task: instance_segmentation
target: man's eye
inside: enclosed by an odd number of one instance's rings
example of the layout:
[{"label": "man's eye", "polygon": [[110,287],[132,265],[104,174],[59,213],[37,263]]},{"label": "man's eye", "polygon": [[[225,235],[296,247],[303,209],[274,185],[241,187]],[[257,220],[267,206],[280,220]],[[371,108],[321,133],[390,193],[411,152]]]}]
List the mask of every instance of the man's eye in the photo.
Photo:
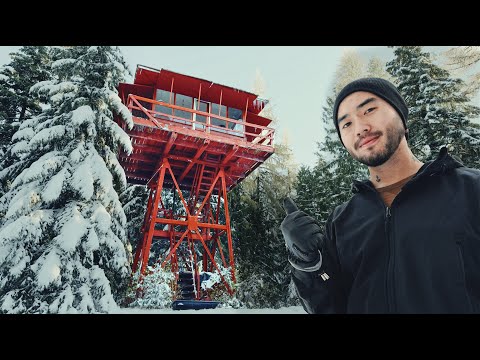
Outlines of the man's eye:
[{"label": "man's eye", "polygon": [[350,126],[351,122],[347,122],[341,127],[344,128],[348,128],[346,127]]},{"label": "man's eye", "polygon": [[374,110],[375,109],[377,108],[373,107],[370,107],[372,108],[368,108],[365,112],[365,114],[366,114]]}]

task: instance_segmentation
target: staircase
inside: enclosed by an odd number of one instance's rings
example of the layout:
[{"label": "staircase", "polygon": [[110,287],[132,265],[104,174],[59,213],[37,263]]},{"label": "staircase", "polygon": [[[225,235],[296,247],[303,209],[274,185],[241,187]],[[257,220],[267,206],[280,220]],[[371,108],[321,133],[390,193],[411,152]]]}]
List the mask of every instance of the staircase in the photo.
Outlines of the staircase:
[{"label": "staircase", "polygon": [[193,272],[179,272],[178,282],[178,288],[180,289],[181,293],[179,299],[186,299],[191,300],[195,299],[195,292],[194,279]]}]

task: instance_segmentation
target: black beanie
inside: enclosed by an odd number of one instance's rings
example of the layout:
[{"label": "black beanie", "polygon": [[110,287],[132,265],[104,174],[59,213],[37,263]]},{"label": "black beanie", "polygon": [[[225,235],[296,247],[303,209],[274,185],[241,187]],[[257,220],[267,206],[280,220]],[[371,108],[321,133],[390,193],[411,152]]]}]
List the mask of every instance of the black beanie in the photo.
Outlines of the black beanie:
[{"label": "black beanie", "polygon": [[[391,105],[395,109],[402,119],[405,129],[407,129],[408,108],[402,96],[394,85],[390,82],[381,78],[361,78],[346,85],[338,94],[334,105],[333,114],[334,124],[337,130],[338,135],[341,141],[340,131],[337,119],[338,108],[340,104],[344,99],[344,98],[353,93],[359,91],[364,91],[372,93],[380,97]],[[408,141],[408,132],[406,132],[406,138]]]}]

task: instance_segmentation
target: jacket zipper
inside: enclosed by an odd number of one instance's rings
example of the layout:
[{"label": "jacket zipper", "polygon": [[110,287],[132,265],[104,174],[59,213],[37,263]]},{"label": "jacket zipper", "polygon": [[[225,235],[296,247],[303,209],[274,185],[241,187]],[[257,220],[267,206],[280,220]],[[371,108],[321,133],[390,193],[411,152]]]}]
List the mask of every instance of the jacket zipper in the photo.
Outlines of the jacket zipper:
[{"label": "jacket zipper", "polygon": [[394,298],[394,251],[393,236],[391,236],[391,220],[392,216],[390,207],[386,207],[385,218],[385,231],[388,249],[387,260],[387,268],[385,280],[385,284],[386,298],[387,308],[389,313],[394,312],[395,305]]}]

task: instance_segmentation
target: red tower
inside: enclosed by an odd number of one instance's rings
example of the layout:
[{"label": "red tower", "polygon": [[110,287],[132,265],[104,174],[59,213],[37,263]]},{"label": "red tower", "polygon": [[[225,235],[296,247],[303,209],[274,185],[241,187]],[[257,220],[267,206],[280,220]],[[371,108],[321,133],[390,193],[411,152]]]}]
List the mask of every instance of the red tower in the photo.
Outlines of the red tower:
[{"label": "red tower", "polygon": [[[191,274],[191,288],[177,297],[199,300],[205,296],[201,289],[201,276],[206,272],[217,272],[229,295],[233,294],[232,284],[236,283],[234,258],[227,193],[274,153],[273,141],[274,129],[267,127],[271,120],[258,115],[267,102],[248,92],[202,79],[166,70],[158,70],[138,65],[133,84],[121,83],[118,88],[120,97],[132,114],[134,126],[131,130],[118,118],[118,123],[130,136],[134,152],[129,155],[120,151],[119,160],[125,171],[128,183],[146,185],[149,190],[148,204],[142,229],[143,237],[138,241],[132,269],[134,274],[139,268],[144,275],[148,263],[157,262],[163,267],[168,265],[180,283],[186,275]],[[161,254],[153,260],[150,255],[152,244],[157,243]],[[221,271],[219,264],[228,270],[230,280]]]}]

